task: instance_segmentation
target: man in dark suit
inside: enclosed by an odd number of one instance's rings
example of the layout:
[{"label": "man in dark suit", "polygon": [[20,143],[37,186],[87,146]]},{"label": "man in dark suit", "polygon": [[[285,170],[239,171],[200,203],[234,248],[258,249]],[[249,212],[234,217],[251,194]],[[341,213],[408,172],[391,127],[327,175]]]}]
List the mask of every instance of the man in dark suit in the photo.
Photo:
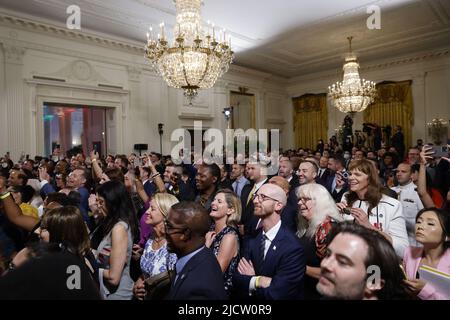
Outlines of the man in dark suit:
[{"label": "man in dark suit", "polygon": [[298,177],[295,172],[293,166],[292,162],[289,160],[283,160],[285,161],[280,161],[278,173],[278,175],[284,178],[288,181],[290,186],[290,190],[292,190],[299,186],[299,182]]},{"label": "man in dark suit", "polygon": [[319,168],[318,173],[316,178],[316,182],[324,186],[325,186],[327,180],[330,175],[331,177],[332,173],[331,171],[328,167],[328,157],[322,156],[320,159],[319,164]]},{"label": "man in dark suit", "polygon": [[252,197],[260,187],[268,182],[266,170],[267,169],[260,164],[255,162],[248,164],[248,178],[253,183],[245,185],[242,191],[241,196],[242,212],[241,219],[241,223],[244,229],[244,243],[247,237],[251,237],[255,235],[256,231],[256,226],[258,219],[254,215],[254,206]]},{"label": "man in dark suit", "polygon": [[262,227],[256,237],[250,240],[238,265],[238,271],[233,277],[236,293],[246,297],[253,297],[259,300],[303,299],[303,280],[306,268],[306,259],[298,238],[294,234],[281,224],[280,214],[287,201],[285,190],[274,184],[264,184],[257,192],[254,198],[254,211],[256,216],[261,219],[260,223]]},{"label": "man in dark suit", "polygon": [[211,250],[205,246],[205,236],[209,229],[211,221],[208,213],[204,207],[197,203],[193,202],[181,202],[176,204],[170,209],[165,224],[167,244],[168,250],[176,254],[178,258],[176,265],[176,275],[172,282],[170,291],[168,297],[171,300],[222,300],[227,298],[224,286],[223,274],[217,259]]}]

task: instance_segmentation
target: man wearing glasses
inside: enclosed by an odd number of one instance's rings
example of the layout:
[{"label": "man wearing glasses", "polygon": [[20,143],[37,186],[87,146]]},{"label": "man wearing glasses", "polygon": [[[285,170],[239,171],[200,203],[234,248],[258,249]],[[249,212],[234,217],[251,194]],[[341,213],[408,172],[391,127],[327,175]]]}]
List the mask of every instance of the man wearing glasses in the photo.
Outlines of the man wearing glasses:
[{"label": "man wearing glasses", "polygon": [[202,205],[194,202],[181,202],[172,206],[164,223],[168,250],[176,254],[178,258],[176,265],[176,275],[172,282],[171,288],[169,294],[168,299],[173,300],[222,300],[227,298],[224,286],[223,275],[217,259],[211,250],[205,246],[205,235],[209,230],[211,222],[208,212]]},{"label": "man wearing glasses", "polygon": [[282,188],[274,184],[264,184],[255,194],[253,199],[255,216],[261,219],[259,223],[262,227],[255,238],[250,239],[242,258],[239,263],[238,270],[233,279],[237,291],[244,297],[253,297],[259,300],[303,299],[303,279],[305,272],[305,258],[303,249],[294,233],[281,224],[280,214],[287,201],[286,194]]}]

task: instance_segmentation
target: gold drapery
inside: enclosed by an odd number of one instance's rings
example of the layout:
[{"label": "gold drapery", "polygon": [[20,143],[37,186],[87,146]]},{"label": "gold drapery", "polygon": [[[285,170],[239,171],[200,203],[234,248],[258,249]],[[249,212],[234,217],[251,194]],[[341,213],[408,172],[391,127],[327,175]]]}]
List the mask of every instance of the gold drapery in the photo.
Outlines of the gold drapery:
[{"label": "gold drapery", "polygon": [[325,92],[321,94],[306,94],[299,97],[293,98],[294,116],[294,129],[296,148],[304,148],[315,149],[319,139],[323,139],[325,143],[327,140],[328,121],[327,102],[327,96]]},{"label": "gold drapery", "polygon": [[382,82],[376,85],[378,95],[374,102],[364,111],[363,117],[365,122],[375,123],[381,127],[389,125],[394,129],[396,125],[401,125],[405,139],[405,145],[407,149],[411,146],[411,128],[414,120],[412,95],[411,86],[412,80],[397,82],[390,81]]}]

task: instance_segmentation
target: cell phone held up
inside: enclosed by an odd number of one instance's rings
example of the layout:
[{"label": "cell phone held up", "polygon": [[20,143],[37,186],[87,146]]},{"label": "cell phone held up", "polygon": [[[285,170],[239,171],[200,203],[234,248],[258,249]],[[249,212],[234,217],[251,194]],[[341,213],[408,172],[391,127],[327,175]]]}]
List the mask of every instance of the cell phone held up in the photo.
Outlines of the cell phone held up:
[{"label": "cell phone held up", "polygon": [[450,155],[449,150],[447,145],[442,145],[436,146],[434,145],[430,147],[432,147],[433,155],[435,157],[449,157]]}]

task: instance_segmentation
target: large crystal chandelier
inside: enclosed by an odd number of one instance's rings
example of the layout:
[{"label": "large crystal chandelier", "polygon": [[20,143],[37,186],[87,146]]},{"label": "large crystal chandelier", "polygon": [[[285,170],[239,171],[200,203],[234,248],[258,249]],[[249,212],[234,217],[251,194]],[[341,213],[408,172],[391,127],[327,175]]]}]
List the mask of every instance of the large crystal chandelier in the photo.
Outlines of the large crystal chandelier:
[{"label": "large crystal chandelier", "polygon": [[229,66],[233,59],[233,52],[231,48],[231,40],[227,41],[225,30],[217,34],[214,25],[208,24],[207,30],[203,32],[200,12],[201,0],[174,0],[176,7],[176,24],[174,28],[174,39],[171,45],[165,35],[164,24],[160,25],[161,33],[154,37],[152,27],[147,35],[147,43],[145,47],[145,55],[156,70],[164,79],[170,87],[184,89],[184,95],[191,101],[197,95],[199,89],[207,89],[213,87],[218,78],[228,71]]},{"label": "large crystal chandelier", "polygon": [[349,113],[353,116],[356,112],[360,112],[366,109],[369,104],[373,102],[376,96],[376,90],[374,82],[363,79],[361,80],[358,69],[359,69],[359,64],[356,55],[352,52],[351,43],[353,37],[348,37],[349,43],[350,51],[345,60],[343,68],[344,73],[342,82],[338,82],[329,87],[329,94],[335,106],[342,112]]}]

